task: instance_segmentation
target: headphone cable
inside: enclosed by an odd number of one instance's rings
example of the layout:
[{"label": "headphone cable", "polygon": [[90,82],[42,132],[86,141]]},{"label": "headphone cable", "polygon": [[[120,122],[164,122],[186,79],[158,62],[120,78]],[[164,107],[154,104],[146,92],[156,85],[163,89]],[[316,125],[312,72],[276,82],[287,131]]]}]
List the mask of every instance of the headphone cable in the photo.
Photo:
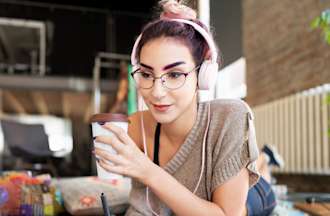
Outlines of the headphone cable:
[{"label": "headphone cable", "polygon": [[[205,161],[205,157],[206,139],[210,121],[210,102],[209,100],[207,107],[208,105],[208,110],[207,123],[203,138],[202,151],[202,161],[201,170],[198,182],[197,183],[193,192],[194,195],[196,193],[202,179],[203,171],[204,173]],[[144,122],[143,117],[143,108],[144,102],[141,96],[140,96],[142,107],[141,111],[140,120],[142,132],[142,137],[144,150],[144,154],[148,157],[146,141],[145,134]],[[150,187],[146,186],[146,202],[148,207],[154,215],[159,216],[153,209],[150,203],[149,198],[149,188]]]}]

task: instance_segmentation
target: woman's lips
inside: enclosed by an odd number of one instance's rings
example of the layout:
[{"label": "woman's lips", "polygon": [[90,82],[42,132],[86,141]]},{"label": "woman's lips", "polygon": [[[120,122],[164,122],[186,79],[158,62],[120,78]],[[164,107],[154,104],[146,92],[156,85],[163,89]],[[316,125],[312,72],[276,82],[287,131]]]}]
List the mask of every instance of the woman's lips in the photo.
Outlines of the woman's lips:
[{"label": "woman's lips", "polygon": [[164,112],[168,110],[171,105],[161,105],[153,104],[153,105],[155,109],[156,110],[160,112]]}]

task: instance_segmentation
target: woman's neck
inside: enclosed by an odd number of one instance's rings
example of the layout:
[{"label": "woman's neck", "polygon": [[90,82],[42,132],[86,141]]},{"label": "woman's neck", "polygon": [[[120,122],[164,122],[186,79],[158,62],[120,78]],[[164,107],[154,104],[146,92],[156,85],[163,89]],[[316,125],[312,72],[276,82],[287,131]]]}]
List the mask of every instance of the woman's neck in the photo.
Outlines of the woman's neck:
[{"label": "woman's neck", "polygon": [[161,133],[166,136],[169,141],[174,145],[182,145],[185,139],[189,133],[193,126],[197,118],[197,112],[198,110],[197,101],[195,97],[188,109],[185,111],[183,113],[179,118],[174,121],[170,123],[164,124],[162,124]]}]

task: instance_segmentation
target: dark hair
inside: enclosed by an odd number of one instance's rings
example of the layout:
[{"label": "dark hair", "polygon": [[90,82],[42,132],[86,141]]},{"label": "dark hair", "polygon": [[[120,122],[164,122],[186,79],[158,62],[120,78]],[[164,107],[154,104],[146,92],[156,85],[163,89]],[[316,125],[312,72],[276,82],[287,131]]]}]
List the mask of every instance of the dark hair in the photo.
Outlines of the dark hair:
[{"label": "dark hair", "polygon": [[[140,41],[137,47],[136,55],[136,59],[140,59],[140,52],[142,48],[146,43],[161,37],[171,37],[177,39],[186,45],[190,50],[192,54],[194,61],[196,65],[200,65],[204,60],[209,49],[206,41],[200,33],[194,29],[194,27],[188,24],[182,23],[168,19],[159,19],[148,24],[144,27]],[[206,29],[204,25],[200,22],[195,20],[190,20],[201,26]]]}]

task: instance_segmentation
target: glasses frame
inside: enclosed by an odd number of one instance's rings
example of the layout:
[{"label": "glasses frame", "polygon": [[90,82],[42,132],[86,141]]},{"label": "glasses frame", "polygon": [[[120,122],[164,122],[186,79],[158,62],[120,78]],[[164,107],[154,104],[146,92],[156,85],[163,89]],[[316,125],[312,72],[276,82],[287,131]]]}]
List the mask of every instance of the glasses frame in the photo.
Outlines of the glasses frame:
[{"label": "glasses frame", "polygon": [[[163,79],[164,76],[173,72],[167,72],[158,77],[155,77],[152,73],[153,81],[151,87],[145,88],[139,86],[139,88],[144,89],[149,89],[153,88],[155,83],[156,79],[160,79],[161,81],[162,87],[163,87],[169,90],[175,90],[180,88],[185,84],[187,76],[191,73],[200,68],[200,65],[197,66],[188,72],[178,72],[176,73],[180,73],[185,76],[184,82],[178,87],[176,88],[170,88],[166,86],[166,80]],[[131,75],[135,83],[138,85],[135,80],[134,77],[135,74],[142,73],[139,70],[141,69],[139,68],[137,69],[131,73]]]}]

